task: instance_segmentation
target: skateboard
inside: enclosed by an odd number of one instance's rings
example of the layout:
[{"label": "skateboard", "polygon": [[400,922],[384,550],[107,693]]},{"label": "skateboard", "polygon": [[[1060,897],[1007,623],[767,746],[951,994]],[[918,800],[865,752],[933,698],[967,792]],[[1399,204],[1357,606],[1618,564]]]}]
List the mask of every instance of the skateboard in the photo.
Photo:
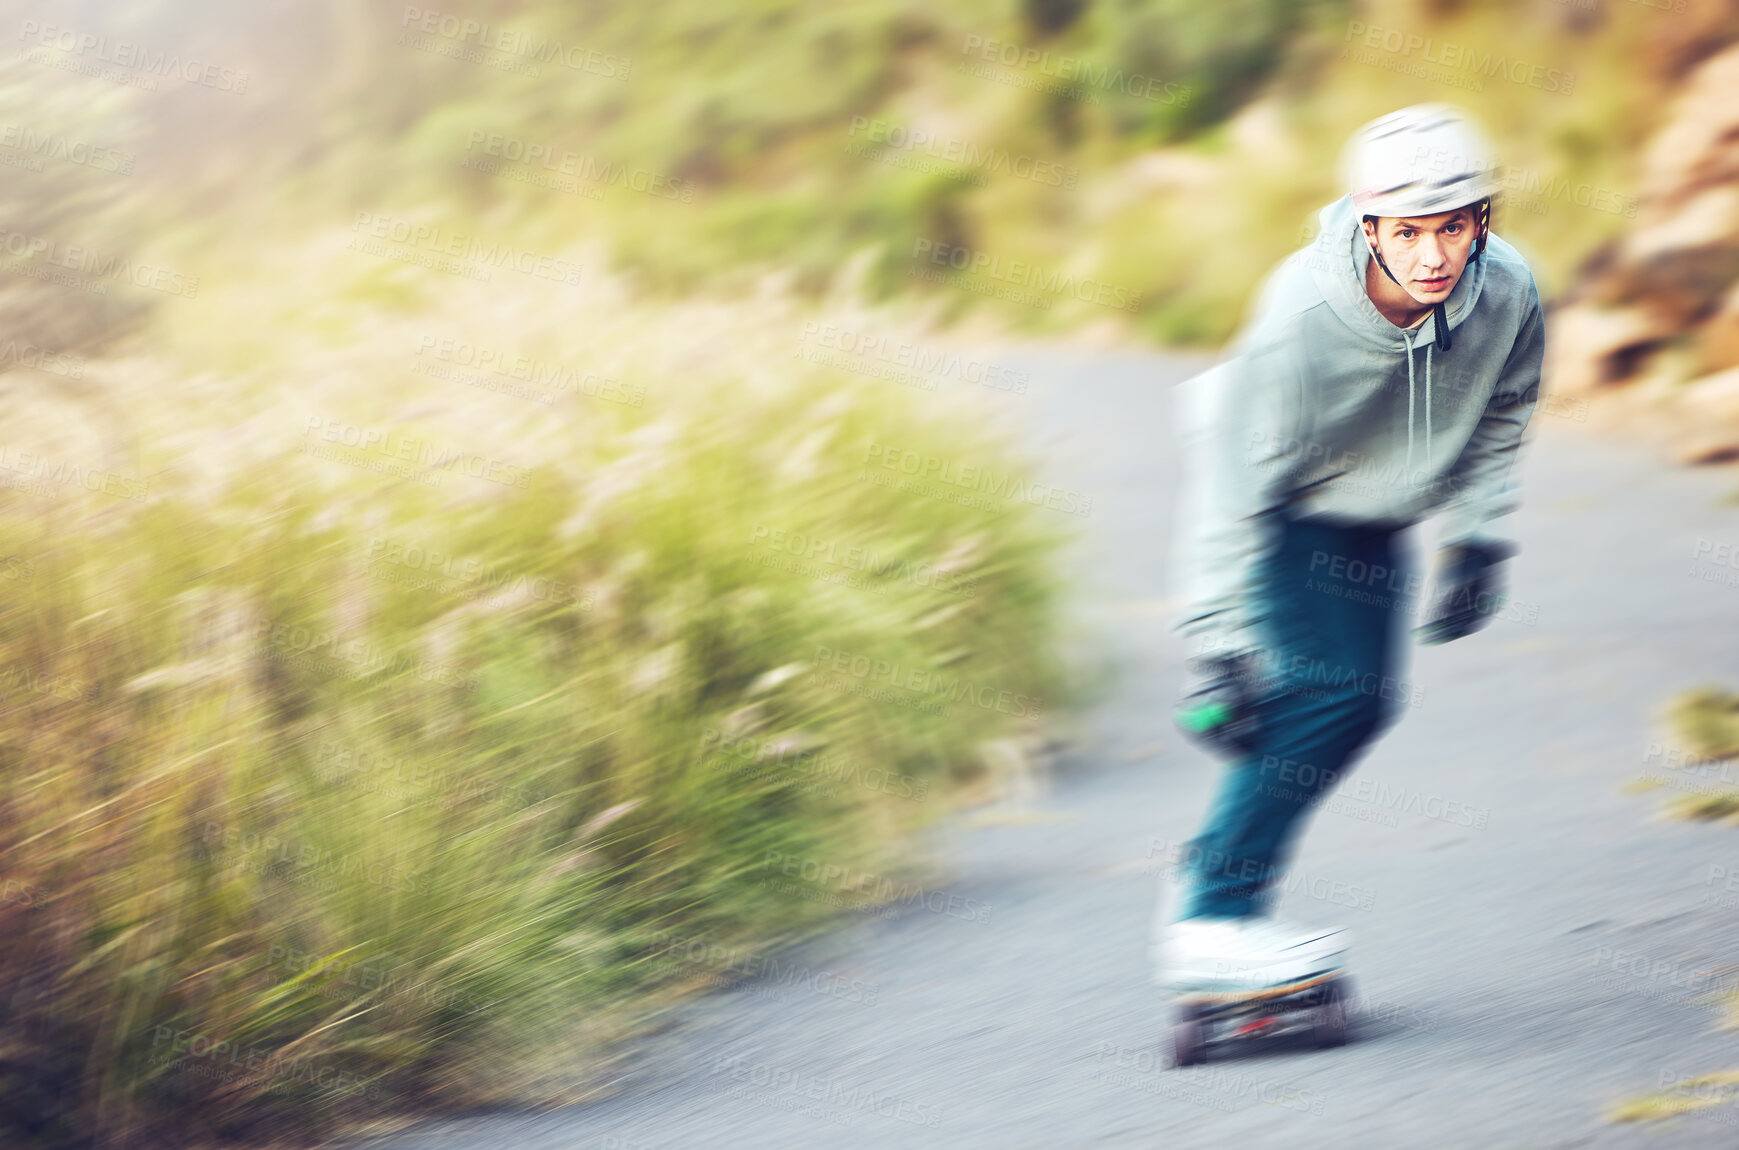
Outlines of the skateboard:
[{"label": "skateboard", "polygon": [[1175,1013],[1172,1028],[1174,1067],[1185,1067],[1205,1062],[1210,1044],[1307,1031],[1318,1049],[1342,1046],[1347,1041],[1350,982],[1344,972],[1335,971],[1280,985],[1254,990],[1220,991],[1179,991],[1174,998]]}]

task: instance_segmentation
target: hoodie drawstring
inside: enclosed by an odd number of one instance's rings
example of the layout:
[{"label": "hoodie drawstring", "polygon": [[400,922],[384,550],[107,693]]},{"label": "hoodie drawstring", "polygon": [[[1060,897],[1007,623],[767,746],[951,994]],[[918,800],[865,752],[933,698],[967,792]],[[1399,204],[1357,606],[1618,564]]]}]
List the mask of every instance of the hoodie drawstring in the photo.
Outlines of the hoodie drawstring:
[{"label": "hoodie drawstring", "polygon": [[[1403,336],[1407,349],[1408,381],[1409,385],[1408,432],[1406,467],[1409,477],[1412,472],[1411,464],[1414,444],[1415,402],[1414,345],[1411,333],[1403,331]],[[1433,345],[1428,343],[1425,382],[1426,469],[1430,468],[1432,453],[1431,386]]]},{"label": "hoodie drawstring", "polygon": [[1414,437],[1415,403],[1415,387],[1412,338],[1408,332],[1402,332],[1407,348],[1408,383],[1408,407],[1406,472],[1410,477],[1412,469],[1411,465]]}]

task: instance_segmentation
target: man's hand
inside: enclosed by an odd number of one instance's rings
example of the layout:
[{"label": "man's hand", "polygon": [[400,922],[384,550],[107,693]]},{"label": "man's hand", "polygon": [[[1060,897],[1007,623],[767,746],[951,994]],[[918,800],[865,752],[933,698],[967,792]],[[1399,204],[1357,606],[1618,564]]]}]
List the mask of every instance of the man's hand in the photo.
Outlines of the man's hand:
[{"label": "man's hand", "polygon": [[1208,750],[1231,757],[1238,757],[1250,751],[1258,730],[1256,703],[1261,690],[1259,657],[1255,653],[1246,652],[1232,655],[1199,656],[1189,660],[1182,694],[1174,709],[1175,722],[1184,734]]},{"label": "man's hand", "polygon": [[1438,556],[1436,593],[1428,609],[1425,622],[1414,631],[1422,644],[1435,645],[1456,640],[1483,629],[1504,604],[1501,564],[1513,552],[1505,545],[1465,543],[1443,548]]}]

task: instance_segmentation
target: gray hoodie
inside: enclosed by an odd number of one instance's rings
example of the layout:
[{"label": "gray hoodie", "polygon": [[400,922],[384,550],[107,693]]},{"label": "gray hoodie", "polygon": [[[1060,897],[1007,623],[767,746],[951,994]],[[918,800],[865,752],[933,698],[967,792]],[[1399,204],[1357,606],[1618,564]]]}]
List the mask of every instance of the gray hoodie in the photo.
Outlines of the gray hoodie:
[{"label": "gray hoodie", "polygon": [[1261,564],[1277,542],[1280,515],[1398,528],[1446,508],[1442,543],[1503,541],[1493,522],[1517,505],[1512,469],[1538,394],[1544,343],[1542,308],[1531,270],[1511,245],[1491,234],[1485,253],[1471,262],[1445,303],[1450,349],[1437,350],[1434,312],[1412,330],[1401,329],[1383,317],[1365,294],[1365,270],[1371,256],[1349,196],[1321,209],[1318,239],[1280,264],[1260,293],[1256,313],[1226,359],[1180,388],[1180,427],[1184,428],[1186,475],[1179,556],[1185,605],[1179,629],[1201,642],[1198,650],[1246,651],[1263,647],[1255,632],[1263,608],[1254,591]]}]

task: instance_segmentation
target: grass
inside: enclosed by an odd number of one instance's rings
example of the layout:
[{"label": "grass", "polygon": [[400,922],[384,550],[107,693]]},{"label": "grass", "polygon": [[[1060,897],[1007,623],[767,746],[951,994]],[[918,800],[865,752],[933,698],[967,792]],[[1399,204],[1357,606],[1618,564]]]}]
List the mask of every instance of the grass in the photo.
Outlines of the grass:
[{"label": "grass", "polygon": [[[1720,768],[1721,778],[1726,779],[1728,762],[1739,757],[1739,695],[1710,685],[1682,693],[1669,703],[1665,716],[1687,761],[1682,768],[1693,781],[1712,767]],[[1616,1122],[1657,1121],[1708,1110],[1731,1100],[1739,1079],[1739,1069],[1680,1079],[1669,1089],[1627,1099],[1610,1108],[1609,1117]],[[1687,792],[1668,801],[1667,813],[1678,818],[1729,822],[1739,821],[1739,788],[1713,783],[1690,783]],[[1739,1026],[1739,994],[1729,991],[1724,994],[1727,1026]],[[1664,779],[1646,780],[1655,786],[1668,785]]]},{"label": "grass", "polygon": [[[571,1099],[595,1088],[603,1062],[652,1009],[715,973],[680,959],[673,939],[766,951],[931,880],[905,835],[947,809],[953,785],[1071,701],[1057,650],[1058,592],[1048,561],[1075,521],[1001,486],[979,508],[866,480],[881,455],[914,451],[1018,479],[1032,469],[970,395],[921,392],[797,359],[804,310],[773,287],[751,301],[649,306],[597,271],[577,328],[570,296],[423,276],[342,247],[343,233],[309,237],[321,260],[270,252],[158,326],[150,352],[89,364],[90,391],[10,413],[12,441],[40,444],[36,487],[0,489],[0,553],[14,583],[0,611],[0,749],[10,786],[0,812],[1,1127],[9,1144],[112,1147],[322,1135],[409,1109]],[[430,333],[576,370],[535,387],[550,403],[479,385],[508,375],[457,375]],[[787,858],[832,868],[825,883],[766,884]],[[863,312],[853,322],[901,334],[898,316]]]},{"label": "grass", "polygon": [[1669,719],[1687,749],[1700,758],[1719,759],[1739,757],[1739,695],[1713,687],[1705,687],[1682,695],[1673,701],[1669,711]]},{"label": "grass", "polygon": [[1624,1123],[1657,1121],[1707,1111],[1731,1100],[1735,1087],[1739,1087],[1739,1071],[1729,1071],[1685,1078],[1674,1083],[1670,1091],[1663,1091],[1627,1100],[1612,1107],[1609,1114],[1612,1121]]},{"label": "grass", "polygon": [[[1691,761],[1685,765],[1688,781],[1705,776],[1712,767],[1721,767],[1724,760],[1739,758],[1739,697],[1716,687],[1705,687],[1683,693],[1672,701],[1667,710],[1667,719],[1678,736],[1679,744]],[[1711,821],[1739,821],[1739,788],[1716,782],[1688,782],[1684,793],[1669,799],[1667,811],[1675,817]],[[1721,770],[1720,778],[1725,781],[1728,772]]]}]

